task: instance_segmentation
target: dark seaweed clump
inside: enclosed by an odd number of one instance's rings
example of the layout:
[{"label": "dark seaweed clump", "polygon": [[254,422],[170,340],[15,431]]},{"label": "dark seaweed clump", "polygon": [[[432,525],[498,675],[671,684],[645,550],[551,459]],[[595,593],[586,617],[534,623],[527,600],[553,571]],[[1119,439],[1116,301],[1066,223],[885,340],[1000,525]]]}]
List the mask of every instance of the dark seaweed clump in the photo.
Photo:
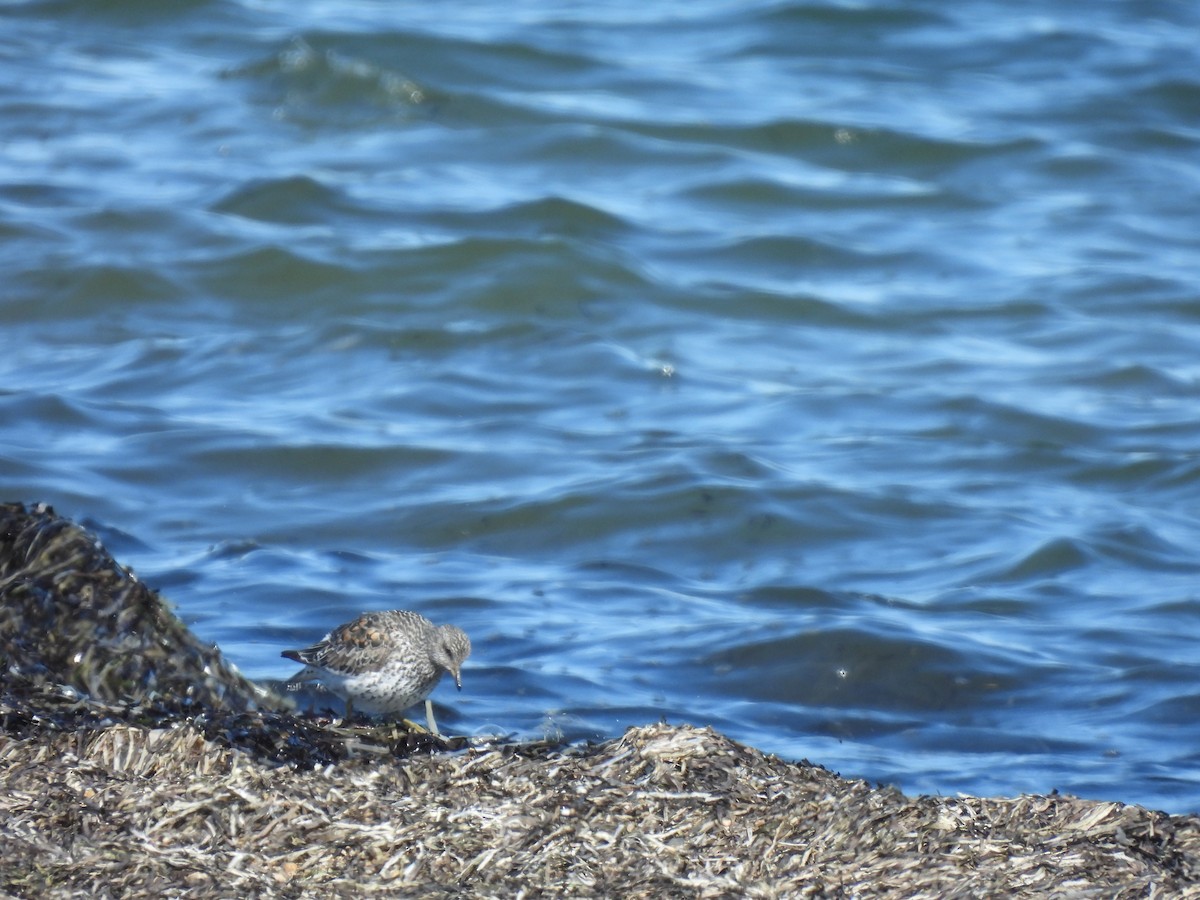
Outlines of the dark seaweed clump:
[{"label": "dark seaweed clump", "polygon": [[214,709],[243,710],[258,708],[265,695],[225,662],[216,648],[202,645],[171,612],[159,596],[108,555],[96,537],[55,514],[51,506],[8,503],[0,505],[0,663],[14,680],[65,685],[94,700],[110,702],[156,702]]}]

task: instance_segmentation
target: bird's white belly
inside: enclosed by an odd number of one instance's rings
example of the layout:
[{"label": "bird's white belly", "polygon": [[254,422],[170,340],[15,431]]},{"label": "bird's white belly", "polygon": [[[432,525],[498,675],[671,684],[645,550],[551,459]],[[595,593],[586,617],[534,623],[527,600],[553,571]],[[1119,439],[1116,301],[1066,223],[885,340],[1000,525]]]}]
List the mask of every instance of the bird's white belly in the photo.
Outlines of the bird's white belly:
[{"label": "bird's white belly", "polygon": [[321,679],[330,691],[345,699],[349,699],[357,710],[378,715],[399,715],[417,703],[427,698],[436,684],[440,673],[431,666],[425,671],[415,672],[410,664],[402,666],[386,666],[382,669],[353,675],[326,671],[322,673]]}]

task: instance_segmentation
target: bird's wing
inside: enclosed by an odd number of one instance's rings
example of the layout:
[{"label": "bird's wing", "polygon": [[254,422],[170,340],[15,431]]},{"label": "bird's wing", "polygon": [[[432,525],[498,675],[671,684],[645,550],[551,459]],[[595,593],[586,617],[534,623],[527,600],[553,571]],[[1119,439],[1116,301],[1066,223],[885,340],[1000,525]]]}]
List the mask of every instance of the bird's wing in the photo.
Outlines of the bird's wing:
[{"label": "bird's wing", "polygon": [[319,643],[305,650],[293,651],[284,655],[299,662],[341,674],[356,674],[364,669],[380,666],[391,652],[390,636],[386,624],[378,614],[368,614],[338,627]]}]

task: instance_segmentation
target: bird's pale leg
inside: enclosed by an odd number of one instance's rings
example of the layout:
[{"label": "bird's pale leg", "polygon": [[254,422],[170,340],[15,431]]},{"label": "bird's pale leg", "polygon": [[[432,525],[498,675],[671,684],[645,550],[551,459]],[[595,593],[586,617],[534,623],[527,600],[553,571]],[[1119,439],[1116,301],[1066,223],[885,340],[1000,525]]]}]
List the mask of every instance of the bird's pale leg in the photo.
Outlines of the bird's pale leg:
[{"label": "bird's pale leg", "polygon": [[432,700],[426,698],[425,703],[429,732],[436,737],[441,737],[434,716]]}]

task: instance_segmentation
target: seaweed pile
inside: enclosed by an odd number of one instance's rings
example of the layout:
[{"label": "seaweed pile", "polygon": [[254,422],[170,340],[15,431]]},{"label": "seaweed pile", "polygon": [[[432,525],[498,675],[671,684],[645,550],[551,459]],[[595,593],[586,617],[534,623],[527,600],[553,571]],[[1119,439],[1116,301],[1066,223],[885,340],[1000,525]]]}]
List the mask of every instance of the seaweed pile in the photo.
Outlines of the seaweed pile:
[{"label": "seaweed pile", "polygon": [[[55,542],[87,535],[41,507],[0,508],[0,658],[8,668],[0,697],[0,889],[19,896],[356,897],[372,896],[879,897],[1200,897],[1200,819],[1063,796],[912,798],[805,763],[790,763],[736,743],[709,729],[662,725],[631,729],[619,739],[588,747],[478,745],[456,753],[411,754],[409,739],[384,729],[338,729],[292,714],[202,646],[90,540],[90,553],[65,555]],[[61,624],[73,604],[88,604],[76,617],[94,621],[97,646],[83,672],[62,635],[31,637],[53,615]],[[172,705],[196,671],[216,679]],[[155,659],[153,671],[137,671],[134,639]],[[131,621],[141,630],[126,643],[121,632]],[[140,610],[123,614],[118,598]]]},{"label": "seaweed pile", "polygon": [[253,709],[267,696],[226,663],[215,648],[203,646],[167,608],[158,596],[106,553],[97,538],[59,516],[47,505],[0,504],[0,662],[12,677],[32,686],[49,683],[66,685],[95,700],[115,702],[133,700],[190,703],[206,708]]},{"label": "seaweed pile", "polygon": [[808,765],[790,764],[737,744],[709,730],[661,725],[632,729],[621,738],[594,747],[563,750],[492,747],[386,762],[358,758],[317,770],[265,765],[251,755],[208,741],[196,728],[185,723],[157,729],[114,726],[103,731],[22,741],[0,738],[0,887],[24,896],[210,896],[319,897],[412,896],[735,897],[969,897],[1024,896],[1125,898],[1200,895],[1200,822],[1119,804],[1040,796],[999,799],[910,798]]}]

